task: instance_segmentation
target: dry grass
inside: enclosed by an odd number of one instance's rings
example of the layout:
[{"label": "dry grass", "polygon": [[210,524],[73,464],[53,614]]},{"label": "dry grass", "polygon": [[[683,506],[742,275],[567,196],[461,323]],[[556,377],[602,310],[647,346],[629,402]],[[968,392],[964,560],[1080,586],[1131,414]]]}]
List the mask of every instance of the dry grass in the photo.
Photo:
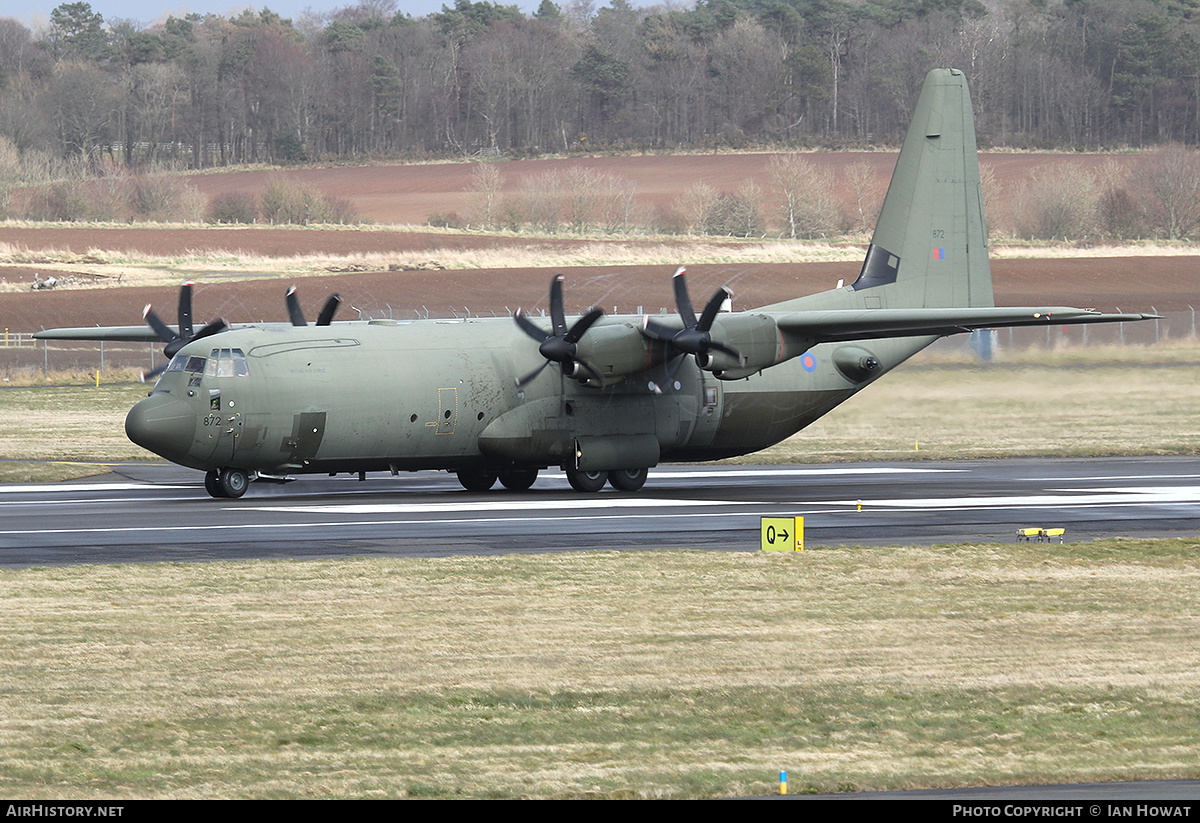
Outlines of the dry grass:
[{"label": "dry grass", "polygon": [[130,407],[145,396],[149,387],[140,383],[114,385],[32,386],[0,389],[0,408],[8,416],[6,425],[0,428],[0,459],[27,461],[35,460],[97,462],[139,460],[152,460],[157,458],[129,441],[124,434],[124,418]]},{"label": "dry grass", "polygon": [[[848,236],[832,242],[721,239],[715,243],[711,237],[614,238],[601,240],[580,236],[581,243],[567,246],[557,243],[570,235],[556,235],[553,239],[500,233],[473,233],[469,236],[519,237],[525,244],[489,249],[445,249],[344,255],[316,254],[274,257],[251,254],[235,247],[224,250],[201,250],[167,256],[92,248],[83,254],[60,249],[29,250],[0,242],[0,265],[48,266],[59,272],[103,276],[102,280],[60,288],[100,288],[171,285],[190,277],[220,275],[248,279],[286,275],[296,277],[342,271],[384,271],[390,269],[450,269],[454,270],[623,265],[677,265],[681,246],[686,246],[689,264],[811,263],[861,260],[865,236]],[[1195,245],[1149,243],[1113,246],[996,245],[991,248],[993,258],[1049,258],[1196,255]],[[25,291],[27,282],[0,282],[0,291]],[[414,231],[400,226],[386,229],[371,226],[370,231]],[[338,226],[338,230],[355,231],[361,228]],[[449,242],[456,234],[445,232]]]},{"label": "dry grass", "polygon": [[1175,348],[1137,347],[1104,347],[1004,353],[1003,359],[988,365],[924,355],[901,367],[792,438],[748,459],[758,463],[861,459],[947,459],[1013,456],[1074,456],[1195,453],[1200,450],[1200,350],[1186,345]]},{"label": "dry grass", "polygon": [[[531,237],[528,246],[490,249],[447,249],[343,255],[306,255],[271,257],[249,254],[237,249],[193,252],[169,256],[92,249],[84,255],[62,250],[40,250],[35,253],[0,243],[0,265],[51,265],[56,271],[105,276],[103,280],[59,287],[64,288],[114,288],[124,286],[173,285],[190,276],[221,274],[242,279],[323,274],[344,271],[385,271],[391,269],[487,269],[621,265],[677,265],[684,237],[661,242],[589,242],[568,247],[541,244]],[[859,260],[863,254],[860,246],[818,243],[756,242],[714,244],[707,238],[687,242],[688,260],[694,264],[794,263]],[[0,282],[0,291],[26,291],[29,284]]]},{"label": "dry grass", "polygon": [[989,245],[990,257],[1011,259],[1022,258],[1047,259],[1092,257],[1195,256],[1198,250],[1195,244],[1184,242],[1148,241],[1114,245],[1081,243],[1076,245],[1065,245],[1050,243],[1042,245],[1025,241],[1014,241],[1010,243],[999,242]]},{"label": "dry grass", "polygon": [[779,769],[789,769],[791,791],[1198,776],[1200,635],[1198,547],[1189,541],[1106,541],[1099,544],[836,549],[781,556],[752,553],[629,552],[471,558],[82,567],[0,572],[0,744],[0,792],[16,797],[703,797],[771,792]]}]

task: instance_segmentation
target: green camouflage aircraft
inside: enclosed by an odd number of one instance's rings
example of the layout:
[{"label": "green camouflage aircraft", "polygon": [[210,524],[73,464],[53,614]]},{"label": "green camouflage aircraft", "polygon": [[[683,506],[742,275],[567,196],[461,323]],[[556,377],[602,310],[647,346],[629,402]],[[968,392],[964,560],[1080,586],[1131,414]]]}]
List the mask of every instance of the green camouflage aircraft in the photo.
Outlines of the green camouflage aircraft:
[{"label": "green camouflage aircraft", "polygon": [[339,298],[331,297],[316,325],[307,325],[292,291],[287,300],[292,323],[230,326],[221,320],[193,330],[190,286],[181,291],[179,327],[171,329],[147,308],[147,327],[50,330],[40,338],[164,339],[170,360],[151,392],[127,414],[129,439],[168,460],[206,472],[206,488],[213,497],[240,498],[252,478],[279,480],[292,473],[438,469],[455,472],[465,489],[479,492],[499,482],[511,489],[528,489],[542,468],[561,465],[575,490],[594,493],[608,483],[620,491],[636,491],[659,462],[710,460],[755,452],[797,432],[940,337],[981,328],[1128,321],[1147,317],[1059,307],[994,307],[972,112],[966,80],[960,71],[939,69],[928,74],[859,277],[851,285],[745,312],[720,312],[729,292],[719,289],[696,316],[681,268],[673,280],[678,316],[608,316],[594,308],[569,324],[564,314],[561,276],[551,281],[549,326],[518,311],[513,322],[505,318],[331,323]]}]

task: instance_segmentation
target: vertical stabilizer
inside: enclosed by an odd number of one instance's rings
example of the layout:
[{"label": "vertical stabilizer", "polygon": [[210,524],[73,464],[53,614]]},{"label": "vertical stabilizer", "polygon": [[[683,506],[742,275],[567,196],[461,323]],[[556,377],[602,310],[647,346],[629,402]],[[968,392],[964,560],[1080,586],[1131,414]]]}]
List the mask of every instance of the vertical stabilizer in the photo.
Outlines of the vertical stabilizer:
[{"label": "vertical stabilizer", "polygon": [[994,306],[994,301],[988,256],[973,113],[965,76],[955,69],[934,69],[927,75],[910,127],[906,136],[860,276],[852,286],[868,305],[891,308],[920,307]]}]

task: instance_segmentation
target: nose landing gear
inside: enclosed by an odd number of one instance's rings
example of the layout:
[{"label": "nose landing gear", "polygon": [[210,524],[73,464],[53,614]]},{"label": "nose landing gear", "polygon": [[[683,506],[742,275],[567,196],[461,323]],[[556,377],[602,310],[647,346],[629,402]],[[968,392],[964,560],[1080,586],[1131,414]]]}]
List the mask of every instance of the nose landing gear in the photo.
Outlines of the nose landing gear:
[{"label": "nose landing gear", "polygon": [[213,498],[240,498],[246,492],[250,479],[248,473],[242,469],[230,467],[226,467],[219,470],[209,470],[205,476],[205,489]]}]

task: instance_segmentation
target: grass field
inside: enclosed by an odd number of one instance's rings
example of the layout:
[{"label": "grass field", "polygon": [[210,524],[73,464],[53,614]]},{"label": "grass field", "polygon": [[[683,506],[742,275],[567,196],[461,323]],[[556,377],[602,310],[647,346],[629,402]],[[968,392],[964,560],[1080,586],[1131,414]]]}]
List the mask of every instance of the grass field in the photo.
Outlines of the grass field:
[{"label": "grass field", "polygon": [[790,792],[1200,777],[1194,754],[1200,742],[1200,615],[1196,607],[1200,568],[1196,541],[1107,541],[1090,544],[823,549],[802,554],[637,552],[467,558],[76,567],[0,572],[0,744],[0,794],[20,798],[415,797],[711,797],[773,793],[779,769],[788,769]]},{"label": "grass field", "polygon": [[[773,793],[782,768],[793,792],[1200,777],[1194,754],[1200,742],[1200,541],[1109,540],[1088,544],[819,549],[801,555],[641,552],[528,556],[95,566],[0,571],[0,794],[21,798],[412,797],[718,797]],[[1190,452],[1200,447],[1200,349],[1184,346],[1018,353],[981,368],[956,355],[925,354],[759,460]],[[147,459],[123,434],[122,417],[146,386],[11,387],[0,391],[0,458],[10,480],[81,471],[63,461]]]}]

